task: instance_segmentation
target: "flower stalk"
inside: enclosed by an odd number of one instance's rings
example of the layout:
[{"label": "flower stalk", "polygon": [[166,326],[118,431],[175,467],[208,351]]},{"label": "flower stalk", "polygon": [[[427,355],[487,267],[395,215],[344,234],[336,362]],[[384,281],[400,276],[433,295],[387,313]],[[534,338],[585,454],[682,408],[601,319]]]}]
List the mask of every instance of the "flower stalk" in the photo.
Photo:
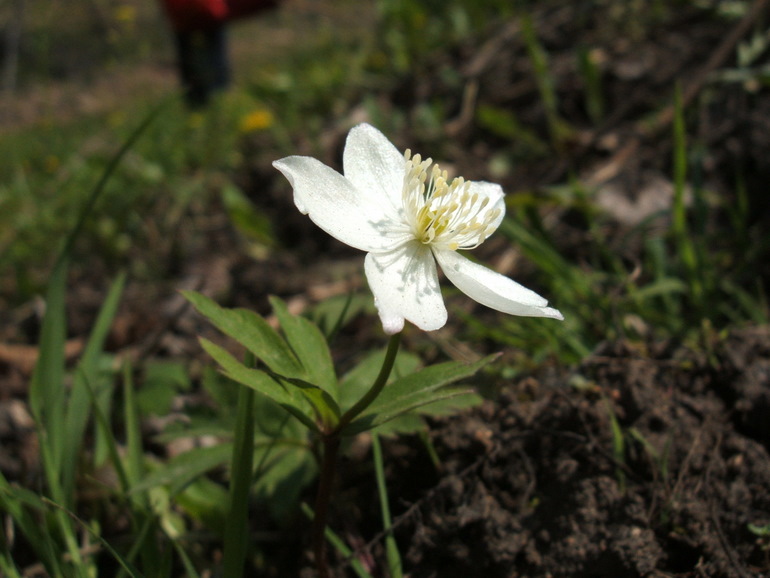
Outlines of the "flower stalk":
[{"label": "flower stalk", "polygon": [[314,556],[319,578],[330,578],[326,554],[325,532],[329,506],[336,474],[338,454],[343,430],[352,420],[363,412],[380,394],[388,381],[393,368],[400,344],[401,333],[398,333],[390,337],[383,364],[377,377],[366,394],[343,415],[334,429],[322,435],[322,460],[318,486],[315,503],[312,533],[312,540]]},{"label": "flower stalk", "polygon": [[392,370],[399,347],[401,338],[401,333],[396,333],[390,337],[384,361],[379,373],[374,383],[364,396],[341,416],[340,420],[335,429],[336,432],[341,432],[352,420],[363,412],[380,394],[387,382]]}]

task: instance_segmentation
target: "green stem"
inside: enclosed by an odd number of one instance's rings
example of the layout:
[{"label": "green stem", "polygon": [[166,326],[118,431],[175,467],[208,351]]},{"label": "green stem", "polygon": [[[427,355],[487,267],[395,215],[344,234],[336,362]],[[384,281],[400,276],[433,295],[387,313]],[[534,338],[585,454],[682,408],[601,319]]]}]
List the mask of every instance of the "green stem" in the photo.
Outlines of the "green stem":
[{"label": "green stem", "polygon": [[401,332],[391,336],[388,345],[384,361],[380,371],[375,381],[369,390],[358,402],[342,415],[335,431],[340,432],[356,417],[362,413],[379,395],[387,382],[393,367],[400,343]]},{"label": "green stem", "polygon": [[[255,390],[242,385],[239,391],[234,444],[232,458],[229,512],[225,529],[223,563],[223,578],[241,578],[243,574],[247,547],[248,525],[248,500],[251,483],[254,451],[254,416]],[[249,355],[245,362],[249,365],[254,365],[253,356]]]},{"label": "green stem", "polygon": [[312,541],[315,560],[319,578],[330,578],[329,570],[326,558],[325,539],[325,532],[329,506],[336,472],[337,460],[340,444],[340,433],[352,420],[363,412],[378,396],[386,384],[391,373],[399,347],[401,334],[397,333],[390,338],[383,364],[377,377],[368,392],[341,417],[339,422],[335,428],[322,436],[323,452],[319,482],[314,509],[314,515],[312,531]]}]

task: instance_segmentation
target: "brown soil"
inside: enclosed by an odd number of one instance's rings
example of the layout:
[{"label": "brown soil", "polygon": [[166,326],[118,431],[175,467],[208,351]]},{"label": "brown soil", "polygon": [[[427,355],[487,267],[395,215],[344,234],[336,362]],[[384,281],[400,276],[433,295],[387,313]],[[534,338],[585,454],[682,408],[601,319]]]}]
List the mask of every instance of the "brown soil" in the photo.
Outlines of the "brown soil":
[{"label": "brown soil", "polygon": [[[397,525],[411,575],[428,577],[597,576],[761,576],[770,571],[766,547],[746,526],[766,524],[770,518],[770,432],[766,420],[770,406],[770,330],[763,328],[736,331],[716,345],[711,357],[686,349],[669,350],[663,345],[648,353],[625,343],[607,344],[567,376],[525,379],[508,388],[497,403],[489,403],[477,411],[435,424],[431,438],[443,462],[440,473],[413,467],[426,459],[424,448],[414,446],[394,464],[390,491],[403,510]],[[625,448],[620,457],[613,454],[613,418],[617,423]]]}]

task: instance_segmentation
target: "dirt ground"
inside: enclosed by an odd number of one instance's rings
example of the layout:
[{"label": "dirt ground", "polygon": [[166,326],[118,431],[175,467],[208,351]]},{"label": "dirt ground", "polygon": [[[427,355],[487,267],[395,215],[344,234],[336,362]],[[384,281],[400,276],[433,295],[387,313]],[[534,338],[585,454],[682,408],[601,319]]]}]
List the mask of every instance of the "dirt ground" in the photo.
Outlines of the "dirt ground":
[{"label": "dirt ground", "polygon": [[[399,521],[399,535],[407,545],[406,556],[413,576],[610,576],[762,576],[769,572],[767,548],[746,528],[748,523],[765,524],[770,512],[770,476],[768,411],[770,407],[770,332],[766,327],[734,331],[708,356],[686,349],[670,350],[664,345],[647,352],[624,343],[606,344],[568,375],[525,379],[509,387],[497,403],[489,403],[475,412],[436,424],[431,437],[444,460],[440,479],[430,473],[419,492],[410,485],[421,478],[413,472],[423,450],[412,448],[394,466],[392,495],[408,506]],[[619,461],[613,454],[613,419],[624,433],[625,457]]]},{"label": "dirt ground", "polygon": [[[698,344],[656,340],[604,342],[575,368],[550,364],[526,376],[490,384],[499,394],[475,410],[432,422],[429,436],[441,463],[435,469],[420,438],[409,436],[385,442],[388,485],[398,540],[408,575],[416,578],[493,577],[770,577],[770,541],[748,530],[770,524],[770,327],[749,325],[735,328],[714,327]],[[603,193],[604,209],[614,216],[618,236],[647,212],[645,203],[670,203],[661,175],[670,174],[670,110],[664,97],[679,80],[686,103],[698,107],[698,139],[709,150],[706,179],[717,193],[729,194],[737,171],[745,175],[755,225],[770,223],[767,183],[770,179],[770,91],[765,87],[717,84],[712,73],[734,64],[735,45],[769,20],[766,2],[756,2],[756,14],[729,24],[703,9],[684,8],[658,26],[612,34],[591,16],[550,2],[538,13],[538,28],[557,77],[564,116],[581,129],[558,155],[522,165],[500,178],[508,190],[538,189],[576,175]],[[181,314],[173,290],[205,282],[232,305],[265,306],[268,293],[293,300],[297,308],[340,290],[333,283],[362,286],[361,257],[327,240],[293,209],[286,187],[259,154],[240,177],[253,198],[273,219],[284,249],[263,262],[226,254],[236,248],[231,233],[199,242],[184,255],[179,278],[169,289],[129,288],[128,303],[110,345],[114,350],[140,348],[144,355],[201,357],[191,316]],[[547,123],[516,25],[500,23],[484,41],[436,57],[435,69],[449,66],[464,75],[468,92],[450,92],[437,76],[414,75],[378,98],[408,110],[431,98],[444,99],[453,121],[444,128],[452,137],[446,152],[461,148],[456,169],[470,179],[486,175],[487,162],[501,139],[473,125],[473,107],[483,104],[516,109],[521,121],[547,139]],[[366,456],[344,460],[330,524],[355,547],[355,554],[378,576],[386,576],[376,497]],[[25,358],[17,348],[11,356],[0,351],[0,466],[10,479],[24,479],[32,466],[35,444],[24,406],[24,380],[33,351]],[[599,128],[593,128],[577,95],[580,81],[573,68],[575,39],[594,48],[604,67],[607,116]],[[286,539],[264,571],[266,576],[312,576],[302,524],[282,528]],[[85,290],[70,304],[74,355],[79,334],[93,314],[94,295]],[[341,343],[376,344],[375,323],[359,322]],[[330,163],[345,134],[336,121],[329,129]],[[574,251],[575,223],[562,222],[565,251]],[[21,325],[4,336],[21,341],[35,332]],[[346,560],[334,559],[338,576],[353,575]],[[755,272],[767,287],[770,259]],[[640,15],[631,12],[616,16],[621,23]],[[404,142],[421,140],[405,129]]]}]

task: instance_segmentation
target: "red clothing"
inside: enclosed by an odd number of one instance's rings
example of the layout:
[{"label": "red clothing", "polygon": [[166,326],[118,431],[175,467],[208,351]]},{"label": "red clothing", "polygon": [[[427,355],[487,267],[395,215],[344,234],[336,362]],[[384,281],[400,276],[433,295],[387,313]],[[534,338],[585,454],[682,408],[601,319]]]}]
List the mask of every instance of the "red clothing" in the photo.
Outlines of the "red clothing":
[{"label": "red clothing", "polygon": [[166,12],[174,28],[183,31],[207,29],[220,24],[226,20],[228,11],[226,0],[163,0]]},{"label": "red clothing", "polygon": [[220,25],[227,21],[253,14],[260,11],[274,7],[278,4],[278,0],[163,0],[164,6],[170,20],[175,29],[183,31],[198,30],[203,30]]}]

